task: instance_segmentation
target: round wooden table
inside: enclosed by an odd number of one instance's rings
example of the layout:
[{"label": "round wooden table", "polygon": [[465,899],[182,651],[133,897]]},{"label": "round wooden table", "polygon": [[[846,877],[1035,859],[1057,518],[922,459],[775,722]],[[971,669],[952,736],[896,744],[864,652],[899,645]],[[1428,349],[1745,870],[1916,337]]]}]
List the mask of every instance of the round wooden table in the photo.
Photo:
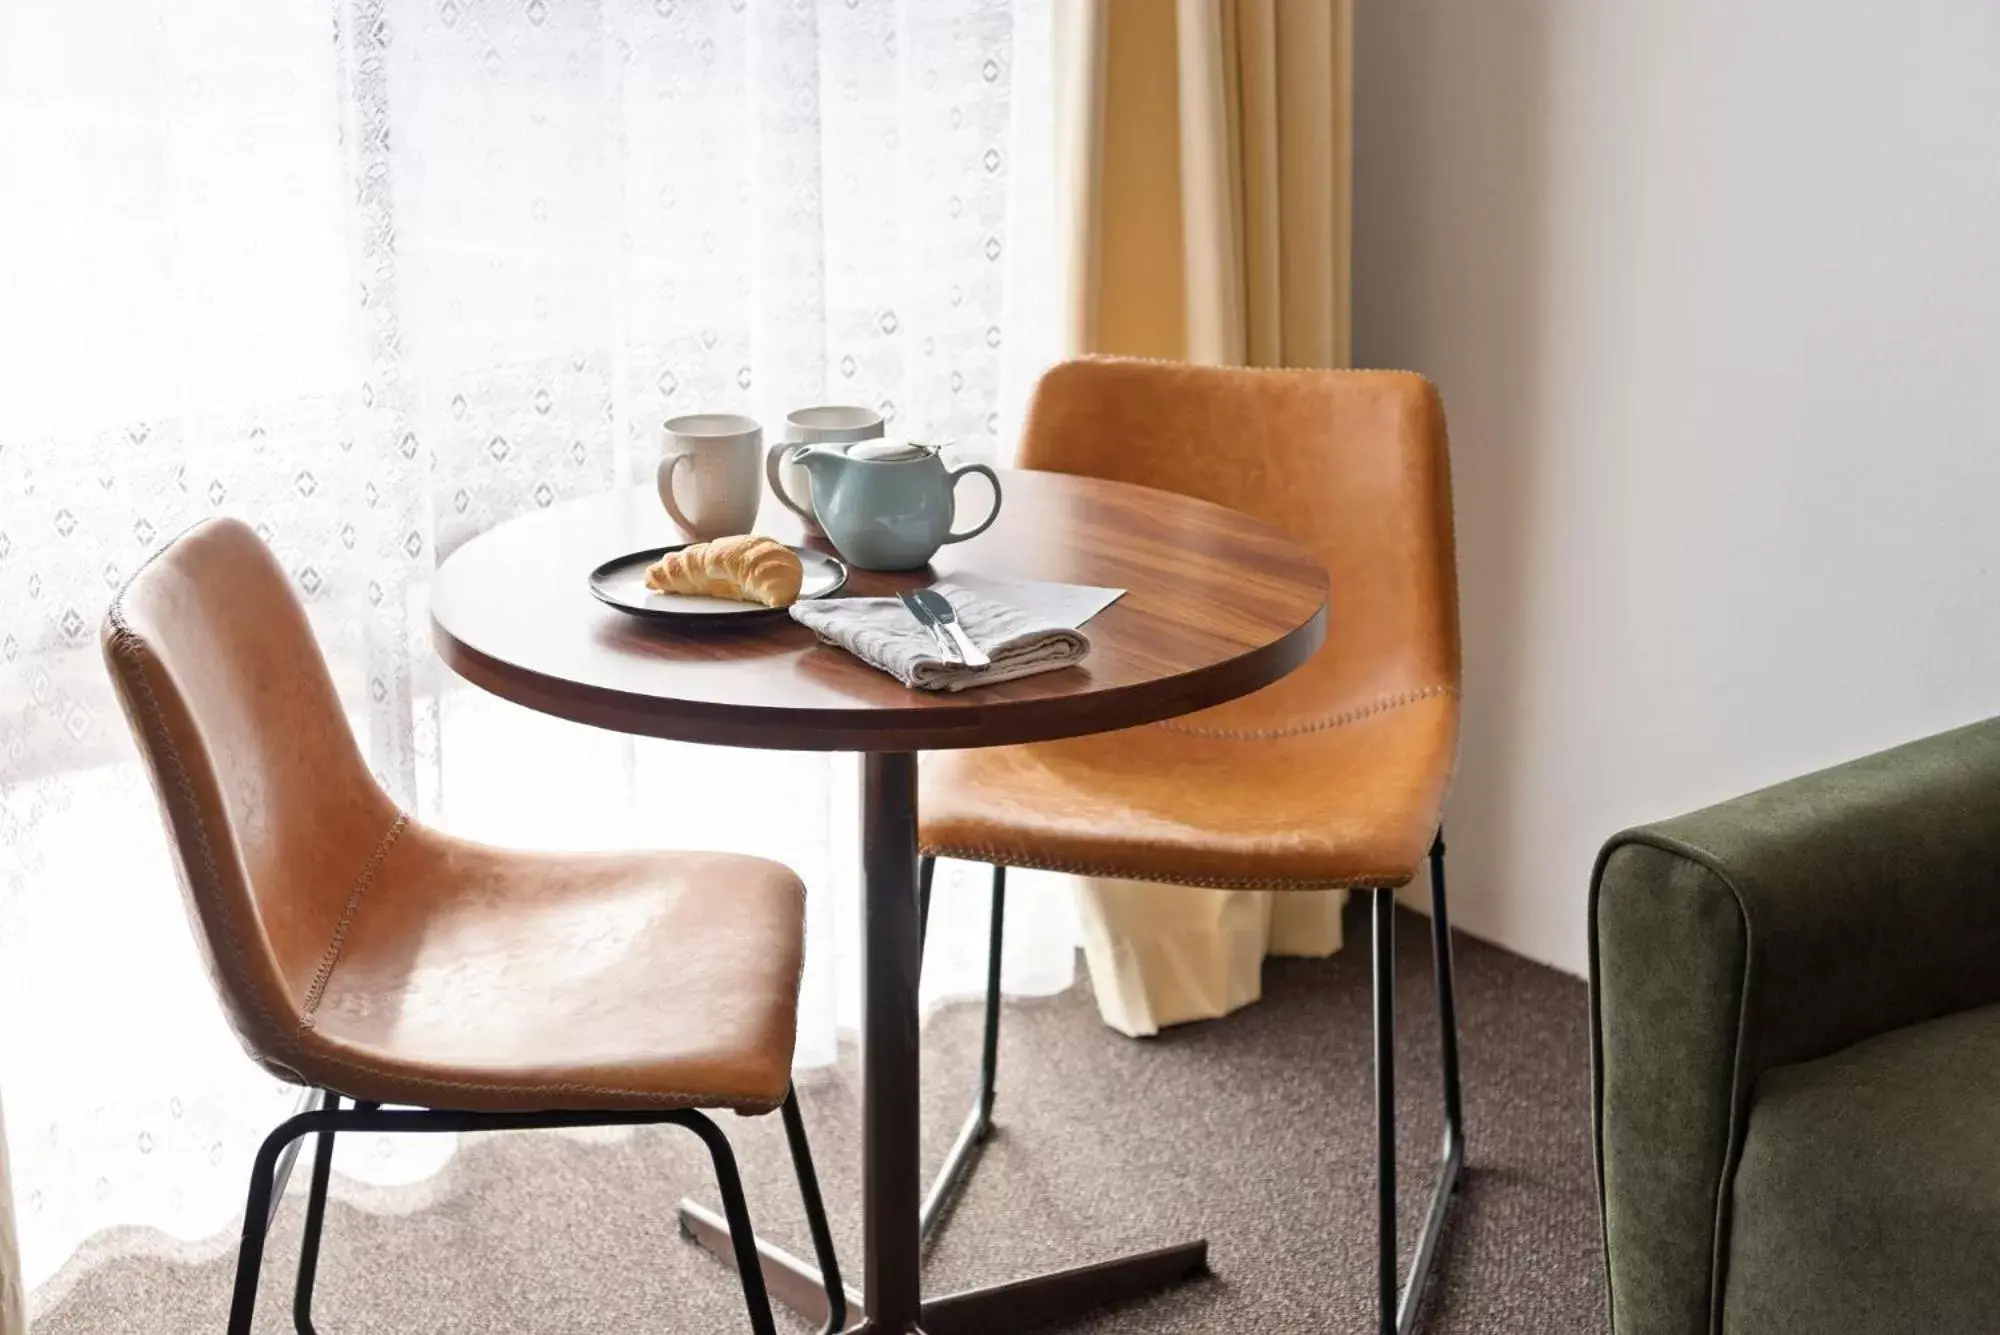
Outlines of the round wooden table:
[{"label": "round wooden table", "polygon": [[[525,515],[471,540],[442,562],[431,591],[434,640],[445,663],[481,688],[537,711],[625,733],[761,749],[854,751],[863,754],[863,1175],[865,1331],[887,1334],[1012,1331],[1130,1296],[1203,1267],[1204,1242],[924,1301],[920,1278],[917,751],[1021,743],[1120,729],[1187,713],[1256,691],[1303,664],[1324,641],[1327,574],[1310,553],[1267,525],[1217,505],[1136,486],[1053,473],[1006,471],[999,520],[980,538],[943,548],[930,569],[896,575],[854,571],[844,596],[884,595],[963,572],[1124,588],[1129,591],[1085,626],[1094,649],[1083,666],[954,694],[912,691],[785,618],[689,630],[629,616],[596,602],[585,582],[594,565],[627,552],[680,540],[650,488],[594,496]],[[816,1269],[760,1243],[771,1291],[803,1308],[826,1308]],[[757,530],[794,543],[804,540],[790,512],[768,502]],[[683,1221],[714,1250],[716,1220],[684,1206]]]}]

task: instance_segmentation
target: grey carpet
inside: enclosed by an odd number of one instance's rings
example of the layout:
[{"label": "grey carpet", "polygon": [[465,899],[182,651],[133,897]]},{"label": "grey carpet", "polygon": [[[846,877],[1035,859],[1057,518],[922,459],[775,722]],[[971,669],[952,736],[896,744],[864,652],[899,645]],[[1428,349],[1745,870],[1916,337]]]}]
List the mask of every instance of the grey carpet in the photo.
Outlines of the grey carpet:
[{"label": "grey carpet", "polygon": [[[1371,1330],[1374,1180],[1366,926],[1349,908],[1350,949],[1330,961],[1272,961],[1265,973],[1265,1001],[1233,1017],[1134,1043],[1101,1027],[1086,989],[1008,1007],[1003,1030],[998,1131],[928,1262],[926,1289],[938,1292],[1207,1235],[1214,1275],[1070,1328],[1099,1335],[1165,1332],[1356,1333]],[[658,1127],[599,1144],[534,1133],[481,1137],[420,1193],[425,1207],[390,1214],[336,1202],[329,1217],[316,1313],[328,1335],[382,1332],[740,1332],[746,1329],[735,1281],[678,1236],[672,1205],[683,1193],[706,1196],[707,1162],[687,1133]],[[1587,1009],[1582,983],[1461,937],[1457,955],[1471,1168],[1444,1243],[1440,1281],[1427,1300],[1427,1328],[1439,1332],[1600,1332],[1605,1326],[1589,1140]],[[233,1258],[228,1239],[197,1251],[125,1237],[36,1324],[37,1335],[172,1335],[223,1330]],[[1398,937],[1404,1248],[1422,1208],[1439,1133],[1436,1045],[1425,920],[1404,913]],[[852,1062],[804,1083],[802,1093],[844,1262],[858,1273],[857,1088]],[[939,1014],[925,1029],[928,1163],[937,1163],[962,1117],[976,1066],[978,1009],[964,1005]],[[781,1243],[810,1254],[777,1118],[725,1122],[739,1149],[757,1222]],[[295,1189],[271,1246],[257,1331],[287,1332],[301,1203]]]}]

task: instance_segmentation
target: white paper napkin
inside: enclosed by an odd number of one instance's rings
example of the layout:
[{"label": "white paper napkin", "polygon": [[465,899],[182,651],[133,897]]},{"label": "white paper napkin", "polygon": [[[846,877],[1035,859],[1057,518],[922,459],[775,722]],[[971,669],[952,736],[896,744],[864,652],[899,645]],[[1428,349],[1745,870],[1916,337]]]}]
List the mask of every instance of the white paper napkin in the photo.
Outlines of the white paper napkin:
[{"label": "white paper napkin", "polygon": [[1081,631],[951,583],[940,583],[935,588],[952,602],[964,632],[994,660],[989,667],[973,669],[943,655],[936,639],[897,598],[837,598],[797,602],[790,608],[793,619],[812,630],[824,642],[840,647],[915,689],[957,691],[1056,670],[1082,663],[1090,651],[1090,641]]},{"label": "white paper napkin", "polygon": [[1013,579],[961,571],[951,577],[952,584],[975,594],[1009,605],[1050,624],[1078,628],[1127,592],[1122,589],[1043,581]]}]

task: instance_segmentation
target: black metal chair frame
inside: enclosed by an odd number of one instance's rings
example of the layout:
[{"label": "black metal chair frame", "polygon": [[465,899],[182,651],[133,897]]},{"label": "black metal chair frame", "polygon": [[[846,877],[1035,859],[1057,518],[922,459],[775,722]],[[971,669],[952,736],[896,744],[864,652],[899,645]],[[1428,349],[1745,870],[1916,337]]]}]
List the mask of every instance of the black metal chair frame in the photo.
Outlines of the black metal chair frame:
[{"label": "black metal chair frame", "polygon": [[[1463,1171],[1465,1152],[1452,955],[1444,872],[1445,844],[1441,828],[1430,849],[1431,927],[1439,1017],[1445,1126],[1438,1173],[1406,1286],[1398,1275],[1394,988],[1395,972],[1395,890],[1371,888],[1373,1022],[1378,1168],[1378,1308],[1382,1335],[1410,1335],[1434,1267],[1446,1216]],[[994,864],[980,1079],[976,1100],[921,1207],[920,1234],[928,1244],[992,1132],[997,1070],[1000,986],[1005,904],[1005,865]],[[922,858],[920,876],[920,916],[926,930],[935,857]]]},{"label": "black metal chair frame", "polygon": [[[753,1335],[774,1335],[776,1330],[756,1250],[756,1242],[738,1168],[727,1137],[710,1117],[694,1109],[652,1110],[484,1112],[384,1107],[364,1100],[346,1108],[335,1092],[307,1089],[296,1112],[267,1136],[256,1157],[251,1178],[228,1328],[229,1335],[250,1335],[267,1234],[280,1205],[304,1136],[317,1136],[293,1305],[297,1335],[316,1335],[311,1312],[336,1134],[342,1132],[426,1133],[669,1124],[691,1130],[703,1141],[713,1161]],[[788,1090],[781,1109],[795,1171],[833,1314],[828,1329],[837,1331],[845,1324],[845,1293],[795,1091]]]}]

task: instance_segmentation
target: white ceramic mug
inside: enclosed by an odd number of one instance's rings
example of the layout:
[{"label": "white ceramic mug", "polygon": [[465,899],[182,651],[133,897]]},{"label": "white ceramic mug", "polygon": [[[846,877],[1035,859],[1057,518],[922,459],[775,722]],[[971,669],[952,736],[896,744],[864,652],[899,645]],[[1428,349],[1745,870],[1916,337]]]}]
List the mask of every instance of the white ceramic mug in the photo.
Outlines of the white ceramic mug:
[{"label": "white ceramic mug", "polygon": [[810,476],[805,469],[789,461],[789,454],[797,444],[842,443],[879,438],[885,435],[885,420],[879,412],[865,407],[828,405],[798,409],[787,415],[787,440],[772,446],[766,457],[766,476],[772,492],[780,502],[800,517],[808,534],[819,535],[823,533],[812,507]]},{"label": "white ceramic mug", "polygon": [[707,413],[668,419],[655,477],[661,502],[674,522],[692,540],[705,540],[753,531],[761,499],[759,465],[762,454],[762,429],[755,420],[735,414]]}]

